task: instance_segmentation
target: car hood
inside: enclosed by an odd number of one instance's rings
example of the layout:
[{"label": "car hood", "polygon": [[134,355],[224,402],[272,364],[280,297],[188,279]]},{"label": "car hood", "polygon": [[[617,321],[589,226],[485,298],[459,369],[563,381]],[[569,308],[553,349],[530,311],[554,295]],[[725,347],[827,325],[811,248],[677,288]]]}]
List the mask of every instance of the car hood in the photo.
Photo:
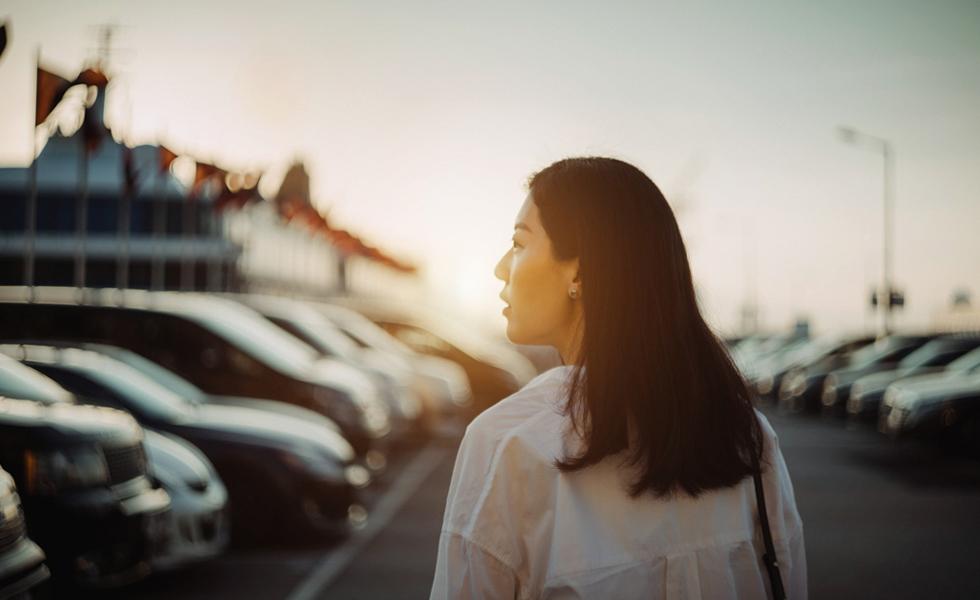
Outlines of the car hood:
[{"label": "car hood", "polygon": [[299,419],[309,424],[317,424],[340,433],[340,427],[333,421],[322,414],[303,407],[285,402],[247,397],[210,395],[207,398],[208,404],[236,407],[258,410]]},{"label": "car hood", "polygon": [[836,382],[837,387],[849,386],[859,379],[866,376],[884,371],[889,368],[881,365],[870,365],[870,366],[854,369],[843,369],[835,370],[829,373],[828,377],[834,377]]},{"label": "car hood", "polygon": [[336,430],[290,416],[250,408],[205,404],[198,407],[195,427],[247,436],[269,445],[287,447],[299,443],[315,447],[344,461],[352,460],[354,454],[352,447]]},{"label": "car hood", "polygon": [[413,367],[421,374],[430,377],[438,378],[447,382],[452,393],[458,395],[468,396],[471,392],[469,381],[465,370],[458,364],[450,360],[437,357],[421,355],[411,357]]},{"label": "car hood", "polygon": [[895,391],[895,400],[892,405],[908,407],[914,404],[962,396],[976,395],[980,394],[980,375],[974,374],[967,375],[946,373],[914,377],[895,384],[888,389]]},{"label": "car hood", "polygon": [[413,373],[411,365],[407,360],[402,357],[386,352],[370,348],[362,348],[359,358],[363,365],[370,368],[375,371],[382,372],[398,381],[399,385],[406,385],[410,383]]},{"label": "car hood", "polygon": [[67,441],[87,441],[106,442],[111,444],[128,443],[135,443],[142,438],[142,430],[133,418],[125,412],[109,408],[69,403],[44,404],[36,401],[2,398],[0,402],[0,424],[5,436],[14,437],[14,430],[23,432],[28,438],[32,438],[31,431],[37,432],[43,430],[53,439],[63,439]]},{"label": "car hood", "polygon": [[853,383],[855,386],[860,388],[861,393],[878,393],[882,392],[891,384],[903,379],[915,376],[939,372],[943,368],[909,368],[890,370],[863,376]]},{"label": "car hood", "polygon": [[351,392],[362,397],[372,397],[377,395],[374,382],[364,371],[344,361],[331,358],[321,358],[313,363],[307,371],[307,378],[312,382]]},{"label": "car hood", "polygon": [[195,447],[189,443],[176,437],[163,434],[150,430],[145,430],[144,446],[146,450],[148,460],[153,472],[168,480],[177,479],[184,482],[190,487],[203,490],[214,476],[215,471],[206,457]]}]

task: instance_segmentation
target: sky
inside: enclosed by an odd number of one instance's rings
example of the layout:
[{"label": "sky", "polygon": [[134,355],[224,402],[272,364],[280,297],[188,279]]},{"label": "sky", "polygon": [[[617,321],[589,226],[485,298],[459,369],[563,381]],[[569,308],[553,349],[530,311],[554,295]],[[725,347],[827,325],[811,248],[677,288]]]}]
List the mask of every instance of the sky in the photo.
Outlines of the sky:
[{"label": "sky", "polygon": [[26,164],[30,160],[34,61],[39,46],[44,66],[73,74],[95,51],[99,24],[117,24],[106,120],[127,143],[158,143],[231,168],[264,168],[263,191],[273,194],[287,165],[301,157],[310,172],[314,201],[333,221],[397,256],[419,264],[433,297],[502,329],[495,263],[507,248],[528,176],[561,157],[600,154],[623,158],[644,170],[663,189],[681,224],[706,318],[722,332],[737,331],[742,305],[755,298],[763,327],[776,330],[806,317],[816,332],[849,332],[874,324],[866,302],[882,265],[882,157],[872,145],[846,145],[835,133],[841,124],[890,140],[896,152],[894,280],[908,300],[897,321],[904,328],[927,328],[957,290],[967,290],[980,305],[980,2],[959,2],[519,2],[297,2],[186,2],[4,0],[0,15],[9,21],[10,41],[0,64],[0,165]]}]

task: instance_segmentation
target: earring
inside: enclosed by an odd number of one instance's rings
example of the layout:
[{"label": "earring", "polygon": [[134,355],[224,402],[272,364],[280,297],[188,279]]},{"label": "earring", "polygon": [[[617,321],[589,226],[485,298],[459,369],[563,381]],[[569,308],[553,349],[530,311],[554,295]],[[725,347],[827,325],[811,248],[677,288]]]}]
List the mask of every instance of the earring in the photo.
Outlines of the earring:
[{"label": "earring", "polygon": [[570,287],[568,291],[568,295],[570,299],[575,300],[579,299],[578,298],[579,294],[578,288],[574,287]]}]

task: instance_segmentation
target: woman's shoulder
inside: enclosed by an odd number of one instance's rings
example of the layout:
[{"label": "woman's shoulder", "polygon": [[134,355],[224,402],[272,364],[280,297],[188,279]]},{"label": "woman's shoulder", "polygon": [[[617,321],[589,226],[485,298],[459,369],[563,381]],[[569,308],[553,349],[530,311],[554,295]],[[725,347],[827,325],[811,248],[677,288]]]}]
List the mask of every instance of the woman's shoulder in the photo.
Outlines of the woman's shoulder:
[{"label": "woman's shoulder", "polygon": [[506,441],[532,433],[544,422],[560,420],[563,414],[565,391],[565,386],[571,373],[571,366],[559,366],[543,372],[539,374],[518,391],[505,398],[476,417],[469,425],[464,436],[464,443],[477,444],[492,447]]}]

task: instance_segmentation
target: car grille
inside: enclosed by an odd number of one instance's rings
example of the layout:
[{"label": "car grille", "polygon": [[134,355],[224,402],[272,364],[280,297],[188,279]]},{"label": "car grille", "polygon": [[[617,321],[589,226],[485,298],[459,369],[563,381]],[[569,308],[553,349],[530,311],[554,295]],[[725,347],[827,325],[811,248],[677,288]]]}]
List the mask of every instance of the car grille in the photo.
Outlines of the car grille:
[{"label": "car grille", "polygon": [[25,534],[25,528],[22,511],[18,511],[17,517],[10,519],[6,519],[0,520],[0,548],[5,548],[13,544]]},{"label": "car grille", "polygon": [[139,445],[110,448],[104,448],[104,452],[111,483],[114,484],[121,483],[146,474],[145,456]]}]

